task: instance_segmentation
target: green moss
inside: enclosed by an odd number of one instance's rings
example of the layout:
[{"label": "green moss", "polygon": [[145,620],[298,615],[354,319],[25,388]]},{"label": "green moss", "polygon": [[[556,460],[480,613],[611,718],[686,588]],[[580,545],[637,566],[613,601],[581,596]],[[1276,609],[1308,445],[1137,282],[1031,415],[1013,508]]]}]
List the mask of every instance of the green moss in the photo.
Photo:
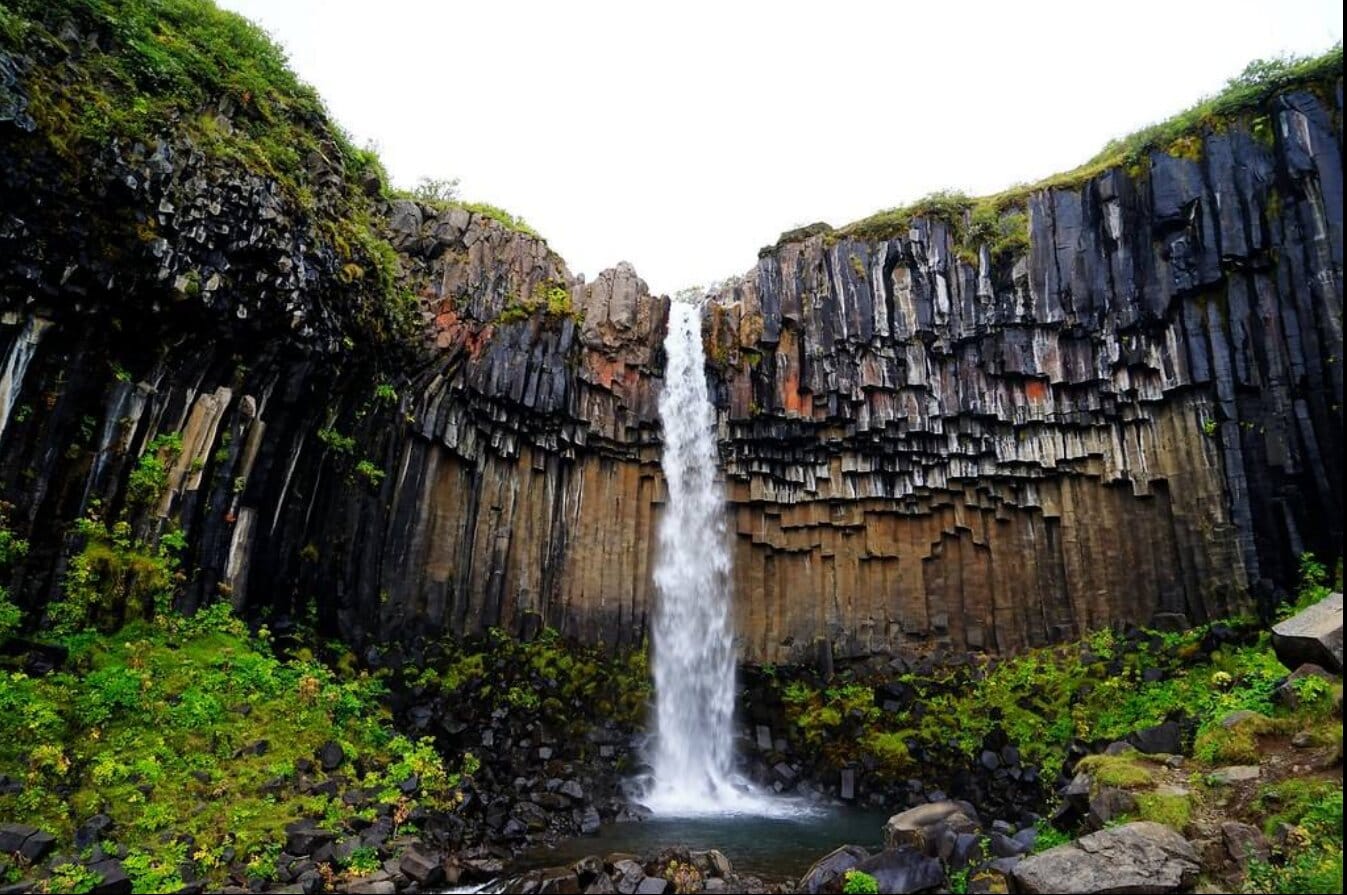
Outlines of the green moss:
[{"label": "green moss", "polygon": [[522,300],[514,296],[508,300],[505,306],[492,322],[496,325],[507,325],[529,319],[538,314],[542,314],[545,321],[554,321],[568,318],[578,323],[583,321],[583,312],[573,306],[571,292],[564,282],[553,280],[547,280],[535,285],[530,295]]},{"label": "green moss", "polygon": [[1213,765],[1244,764],[1257,764],[1263,755],[1256,737],[1267,730],[1268,720],[1261,716],[1256,716],[1229,727],[1219,723],[1207,725],[1194,741],[1193,754],[1197,760]]},{"label": "green moss", "polygon": [[1138,806],[1137,814],[1139,819],[1167,825],[1182,833],[1191,819],[1192,807],[1190,796],[1176,793],[1144,792],[1135,795]]},{"label": "green moss", "polygon": [[76,533],[82,542],[81,548],[70,558],[63,584],[62,597],[48,605],[48,616],[55,631],[66,636],[88,627],[107,632],[135,620],[144,620],[171,609],[179,566],[177,551],[181,546],[180,538],[164,538],[157,544],[133,537],[130,524],[122,520],[109,526],[93,515],[76,522]]},{"label": "green moss", "polygon": [[146,506],[159,499],[167,488],[169,468],[183,450],[181,433],[168,433],[157,436],[148,443],[127,480],[127,500],[135,505]]},{"label": "green moss", "polygon": [[1077,772],[1083,772],[1091,775],[1096,784],[1109,787],[1136,788],[1152,785],[1154,781],[1154,773],[1151,767],[1137,757],[1138,753],[1131,752],[1120,755],[1095,754],[1082,758],[1076,767]]},{"label": "green moss", "polygon": [[[168,136],[188,140],[209,158],[272,180],[295,215],[310,216],[322,244],[337,256],[343,282],[356,284],[348,322],[375,341],[406,337],[414,323],[408,295],[397,285],[397,255],[379,232],[370,192],[386,192],[386,175],[375,153],[355,147],[341,129],[331,122],[318,95],[291,72],[284,53],[258,26],[205,0],[12,0],[0,30],[0,47],[30,60],[22,80],[40,140],[68,162],[71,175],[77,177],[110,142],[155,146]],[[72,23],[83,39],[68,46],[58,37]],[[200,291],[199,276],[186,281],[187,296]]]}]

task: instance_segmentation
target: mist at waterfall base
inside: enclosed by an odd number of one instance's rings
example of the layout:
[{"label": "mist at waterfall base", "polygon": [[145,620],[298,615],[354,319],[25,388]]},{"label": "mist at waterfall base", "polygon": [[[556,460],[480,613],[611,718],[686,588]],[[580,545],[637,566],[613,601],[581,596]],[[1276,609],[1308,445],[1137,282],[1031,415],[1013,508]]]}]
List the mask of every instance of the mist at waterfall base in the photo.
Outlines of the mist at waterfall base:
[{"label": "mist at waterfall base", "polygon": [[659,530],[657,566],[654,575],[657,599],[653,630],[653,668],[656,698],[656,725],[652,778],[640,800],[658,816],[675,817],[732,814],[781,814],[793,811],[791,800],[774,799],[760,793],[734,772],[735,649],[730,614],[730,559],[722,490],[717,478],[715,419],[706,384],[699,308],[691,302],[675,301],[671,306],[666,341],[666,372],[658,406],[663,430],[662,466],[669,493]]}]

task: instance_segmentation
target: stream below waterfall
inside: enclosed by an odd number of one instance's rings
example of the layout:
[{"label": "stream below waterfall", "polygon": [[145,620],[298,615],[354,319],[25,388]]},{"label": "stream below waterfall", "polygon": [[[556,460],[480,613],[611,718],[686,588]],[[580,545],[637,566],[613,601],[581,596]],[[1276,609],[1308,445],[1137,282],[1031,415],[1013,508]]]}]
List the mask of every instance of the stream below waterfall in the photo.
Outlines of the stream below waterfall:
[{"label": "stream below waterfall", "polygon": [[522,855],[513,869],[521,871],[539,867],[568,864],[588,855],[604,856],[614,853],[649,854],[670,846],[684,846],[694,850],[718,849],[728,857],[736,872],[752,874],[770,882],[786,878],[798,879],[814,862],[842,844],[856,844],[874,852],[882,847],[883,826],[892,812],[876,810],[836,808],[786,816],[730,815],[687,817],[654,817],[646,821],[604,825],[597,835],[564,840],[553,848],[538,848]]}]

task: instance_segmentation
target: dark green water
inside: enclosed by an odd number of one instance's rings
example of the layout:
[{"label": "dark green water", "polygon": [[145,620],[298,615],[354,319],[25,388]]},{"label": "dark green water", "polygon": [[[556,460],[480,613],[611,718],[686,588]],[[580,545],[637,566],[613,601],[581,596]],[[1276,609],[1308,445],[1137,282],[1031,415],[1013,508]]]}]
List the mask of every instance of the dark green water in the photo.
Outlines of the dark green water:
[{"label": "dark green water", "polygon": [[718,849],[728,857],[736,872],[752,874],[773,880],[799,877],[819,858],[842,844],[856,844],[874,851],[882,847],[882,829],[891,812],[884,811],[839,809],[779,818],[743,815],[727,815],[680,818],[653,818],[648,821],[605,825],[597,835],[564,841],[554,848],[537,850],[524,855],[515,870],[567,864],[588,855],[606,856],[617,851],[641,855],[672,846],[685,846],[695,850]]}]

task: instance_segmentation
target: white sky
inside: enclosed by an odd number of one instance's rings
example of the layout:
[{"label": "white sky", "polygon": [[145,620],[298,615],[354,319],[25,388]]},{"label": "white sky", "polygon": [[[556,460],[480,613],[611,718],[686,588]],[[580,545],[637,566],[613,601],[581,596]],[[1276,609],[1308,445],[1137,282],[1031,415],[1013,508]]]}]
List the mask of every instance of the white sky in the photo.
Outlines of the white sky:
[{"label": "white sky", "polygon": [[409,187],[422,176],[459,177],[464,199],[492,202],[526,218],[578,272],[593,275],[620,260],[630,260],[658,293],[709,282],[753,267],[757,249],[792,227],[820,219],[838,225],[947,187],[980,195],[1076,166],[1098,151],[1107,140],[1169,116],[1219,88],[1250,59],[1284,52],[1319,53],[1343,36],[1343,11],[1335,1],[1139,0],[1105,6],[1079,2],[746,2],[742,0],[579,2],[360,0],[220,0],[265,26],[288,50],[298,74],[318,88],[336,117],[360,142],[374,141],[396,184]]}]

